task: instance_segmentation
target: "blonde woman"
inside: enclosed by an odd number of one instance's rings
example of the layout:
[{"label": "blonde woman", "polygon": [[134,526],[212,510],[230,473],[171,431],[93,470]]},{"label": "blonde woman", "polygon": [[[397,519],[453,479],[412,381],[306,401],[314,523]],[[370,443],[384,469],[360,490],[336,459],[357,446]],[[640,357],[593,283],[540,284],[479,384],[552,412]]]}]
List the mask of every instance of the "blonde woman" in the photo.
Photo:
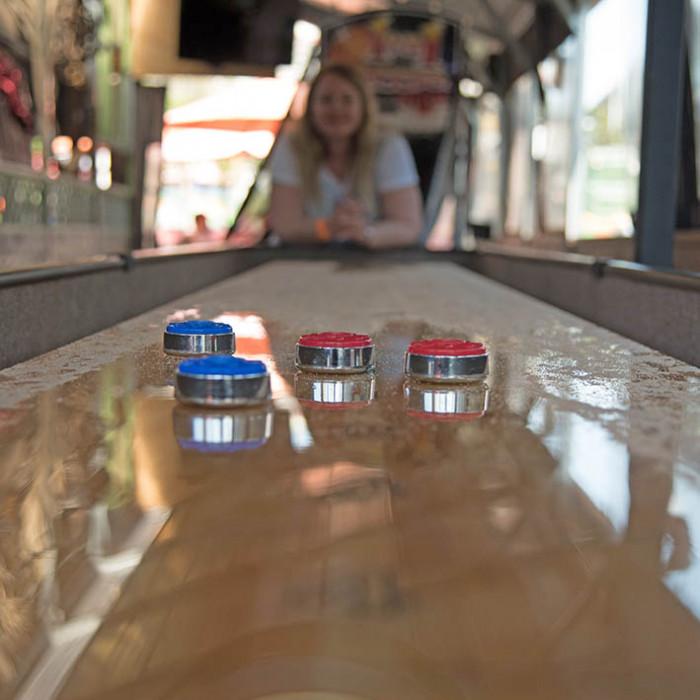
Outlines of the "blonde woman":
[{"label": "blonde woman", "polygon": [[271,158],[272,191],[269,222],[274,232],[287,242],[308,243],[352,242],[371,249],[410,245],[417,241],[422,225],[422,203],[415,164],[408,142],[399,135],[380,135],[377,131],[373,97],[355,69],[347,65],[333,64],[322,69],[310,85],[306,112],[291,135],[281,135]]}]

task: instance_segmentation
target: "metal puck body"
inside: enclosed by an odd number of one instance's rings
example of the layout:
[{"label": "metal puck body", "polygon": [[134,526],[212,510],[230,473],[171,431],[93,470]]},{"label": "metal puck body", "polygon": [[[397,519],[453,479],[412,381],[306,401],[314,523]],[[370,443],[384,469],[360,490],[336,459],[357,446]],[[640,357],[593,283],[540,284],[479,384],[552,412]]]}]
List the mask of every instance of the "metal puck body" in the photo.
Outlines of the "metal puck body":
[{"label": "metal puck body", "polygon": [[295,394],[301,403],[313,408],[340,409],[362,408],[368,406],[374,398],[376,380],[373,373],[351,376],[316,376],[303,372],[298,372],[295,377]]},{"label": "metal puck body", "polygon": [[341,332],[325,332],[302,335],[296,343],[296,367],[305,371],[342,374],[366,372],[374,368],[375,346],[370,335]]},{"label": "metal puck body", "polygon": [[225,407],[254,405],[263,403],[270,398],[270,379],[265,363],[224,355],[215,355],[202,358],[190,359],[181,362],[176,372],[176,398],[184,403],[210,407]]},{"label": "metal puck body", "polygon": [[434,382],[447,382],[458,383],[479,380],[485,377],[488,372],[488,353],[486,348],[482,343],[470,342],[458,339],[429,339],[416,341],[410,344],[405,356],[404,368],[405,372],[410,378],[421,381]]},{"label": "metal puck body", "polygon": [[229,355],[235,353],[235,337],[232,327],[228,324],[205,320],[190,320],[182,322],[171,323],[166,327],[163,338],[163,348],[165,353],[177,356],[197,356],[225,354]]},{"label": "metal puck body", "polygon": [[488,386],[483,382],[475,382],[467,385],[450,387],[443,385],[430,385],[423,382],[415,382],[408,380],[404,386],[404,395],[407,413],[414,417],[442,420],[458,420],[465,421],[478,419],[484,416],[488,408]]},{"label": "metal puck body", "polygon": [[173,426],[176,439],[181,449],[188,451],[210,454],[235,452],[255,449],[265,444],[272,435],[274,410],[270,404],[232,410],[204,410],[198,407],[178,405],[173,412]]}]

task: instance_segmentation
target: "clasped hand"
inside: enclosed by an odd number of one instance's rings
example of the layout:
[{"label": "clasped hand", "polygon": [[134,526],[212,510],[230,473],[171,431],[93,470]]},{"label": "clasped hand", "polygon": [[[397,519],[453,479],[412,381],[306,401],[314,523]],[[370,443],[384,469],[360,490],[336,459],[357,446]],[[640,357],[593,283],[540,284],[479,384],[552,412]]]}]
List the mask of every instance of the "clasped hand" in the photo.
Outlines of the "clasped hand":
[{"label": "clasped hand", "polygon": [[334,240],[343,242],[351,241],[361,245],[369,245],[367,234],[368,224],[368,218],[363,207],[357,200],[350,198],[346,198],[338,203],[333,214],[328,223],[331,234]]}]

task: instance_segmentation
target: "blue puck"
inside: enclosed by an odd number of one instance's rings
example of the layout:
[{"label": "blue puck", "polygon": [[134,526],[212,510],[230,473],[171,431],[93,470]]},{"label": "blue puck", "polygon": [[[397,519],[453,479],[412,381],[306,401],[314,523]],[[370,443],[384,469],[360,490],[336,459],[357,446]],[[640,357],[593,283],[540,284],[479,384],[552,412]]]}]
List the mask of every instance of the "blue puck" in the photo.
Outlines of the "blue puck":
[{"label": "blue puck", "polygon": [[180,363],[176,375],[176,394],[179,400],[185,403],[214,407],[255,405],[267,401],[270,397],[270,377],[264,362],[221,355],[186,360]]},{"label": "blue puck", "polygon": [[231,334],[233,331],[232,327],[228,324],[206,320],[187,320],[189,321],[169,323],[166,328],[167,333],[183,335],[202,334],[214,335],[225,334]]},{"label": "blue puck", "polygon": [[216,376],[239,377],[259,376],[267,373],[266,365],[260,361],[248,360],[237,357],[220,355],[186,360],[180,363],[178,370],[178,374],[185,374],[193,376],[208,377]]},{"label": "blue puck", "polygon": [[232,354],[235,350],[235,337],[232,327],[228,324],[205,320],[190,320],[188,321],[171,323],[167,325],[163,338],[163,349],[168,354],[182,356],[197,356],[219,354]]}]

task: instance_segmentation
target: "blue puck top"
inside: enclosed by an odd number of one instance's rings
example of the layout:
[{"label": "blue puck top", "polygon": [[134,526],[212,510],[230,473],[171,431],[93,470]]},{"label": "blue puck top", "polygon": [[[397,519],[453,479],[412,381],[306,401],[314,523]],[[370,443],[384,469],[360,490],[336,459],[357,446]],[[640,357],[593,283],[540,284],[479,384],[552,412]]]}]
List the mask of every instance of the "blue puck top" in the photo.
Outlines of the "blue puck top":
[{"label": "blue puck top", "polygon": [[231,334],[233,331],[232,327],[228,324],[205,320],[187,320],[189,321],[169,323],[166,328],[166,333],[182,335],[216,335]]},{"label": "blue puck top", "polygon": [[181,374],[193,375],[205,377],[212,375],[237,376],[248,376],[263,375],[267,373],[267,367],[263,362],[224,355],[213,355],[206,357],[186,360],[180,363],[177,371]]}]

